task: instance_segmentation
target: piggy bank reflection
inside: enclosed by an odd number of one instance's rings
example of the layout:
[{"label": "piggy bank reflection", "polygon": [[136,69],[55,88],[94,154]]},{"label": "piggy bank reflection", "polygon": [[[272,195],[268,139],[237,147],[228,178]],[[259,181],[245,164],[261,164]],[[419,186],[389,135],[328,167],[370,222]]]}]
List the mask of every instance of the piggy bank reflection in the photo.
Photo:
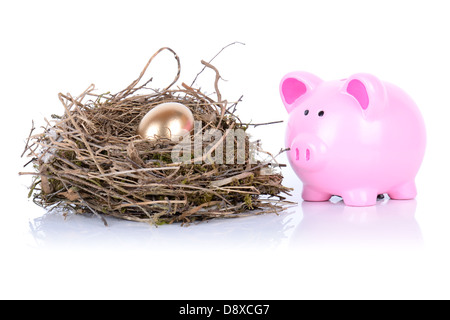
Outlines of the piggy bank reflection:
[{"label": "piggy bank reflection", "polygon": [[376,205],[368,207],[353,207],[347,206],[341,201],[334,203],[330,201],[326,202],[302,202],[303,219],[294,231],[291,240],[291,246],[327,246],[362,247],[384,247],[388,248],[403,247],[416,247],[422,244],[423,240],[420,228],[415,218],[415,214],[417,203],[415,199],[409,200],[391,200],[378,201]]}]

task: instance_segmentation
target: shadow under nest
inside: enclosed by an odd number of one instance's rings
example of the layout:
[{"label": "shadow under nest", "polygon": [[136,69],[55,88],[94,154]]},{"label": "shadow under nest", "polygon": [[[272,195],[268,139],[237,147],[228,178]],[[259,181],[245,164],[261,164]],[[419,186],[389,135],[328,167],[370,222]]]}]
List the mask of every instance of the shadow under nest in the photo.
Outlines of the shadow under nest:
[{"label": "shadow under nest", "polygon": [[[259,141],[253,142],[245,135],[245,152],[239,155],[237,148],[239,142],[234,136],[234,160],[231,165],[210,160],[218,149],[223,147],[226,137],[234,130],[247,130],[249,124],[243,124],[235,114],[237,102],[231,103],[222,99],[218,86],[220,75],[216,68],[208,62],[202,61],[204,67],[214,70],[216,76],[214,85],[217,97],[216,101],[183,82],[179,88],[171,89],[180,76],[180,61],[176,53],[170,48],[161,48],[150,59],[138,78],[125,89],[115,94],[95,95],[93,84],[78,97],[59,93],[65,111],[62,117],[54,115],[42,132],[35,135],[33,125],[23,153],[32,158],[27,164],[33,164],[36,172],[21,172],[33,176],[29,194],[37,205],[47,208],[82,214],[94,214],[101,218],[106,225],[105,215],[130,220],[160,224],[178,222],[186,223],[214,218],[235,217],[271,212],[277,213],[283,210],[288,203],[282,194],[288,194],[291,189],[282,185],[283,176],[274,170],[278,165],[274,156],[262,150]],[[221,131],[221,139],[212,142],[202,138],[202,155],[194,154],[194,148],[188,162],[173,162],[172,152],[177,143],[169,139],[150,140],[141,138],[136,132],[140,121],[149,110],[164,102],[177,102],[185,105],[192,111],[195,120],[202,123],[201,134],[213,129]],[[178,72],[172,83],[162,90],[154,90],[149,94],[140,94],[150,81],[137,86],[153,59],[164,50],[171,51],[178,64]],[[254,160],[258,154],[265,154],[271,161]],[[196,135],[190,135],[191,143],[193,147]]]}]

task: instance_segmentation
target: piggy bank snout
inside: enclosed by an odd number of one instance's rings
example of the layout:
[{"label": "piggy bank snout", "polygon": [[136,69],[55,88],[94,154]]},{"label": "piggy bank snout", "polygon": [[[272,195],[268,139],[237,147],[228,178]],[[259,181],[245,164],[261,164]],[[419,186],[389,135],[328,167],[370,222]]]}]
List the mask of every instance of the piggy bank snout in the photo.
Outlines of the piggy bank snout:
[{"label": "piggy bank snout", "polygon": [[290,158],[292,165],[308,170],[317,170],[321,168],[326,162],[326,158],[327,148],[324,142],[319,138],[315,136],[306,134],[301,134],[294,138],[291,144],[290,149]]}]

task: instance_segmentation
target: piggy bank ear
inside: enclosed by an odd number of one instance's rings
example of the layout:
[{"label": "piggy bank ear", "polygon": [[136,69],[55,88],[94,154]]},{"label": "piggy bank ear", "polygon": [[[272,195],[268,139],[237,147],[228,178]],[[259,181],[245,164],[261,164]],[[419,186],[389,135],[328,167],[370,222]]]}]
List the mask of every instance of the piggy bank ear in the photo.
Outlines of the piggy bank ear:
[{"label": "piggy bank ear", "polygon": [[363,111],[364,116],[369,119],[376,117],[383,112],[386,107],[387,97],[386,90],[383,84],[379,79],[372,75],[364,73],[359,73],[352,76],[346,80],[344,87],[345,92],[353,97]]},{"label": "piggy bank ear", "polygon": [[284,76],[280,84],[280,92],[282,100],[289,114],[297,105],[297,101],[309,91],[312,91],[316,86],[322,82],[322,80],[316,76],[312,74],[305,72],[298,71],[292,72]]}]

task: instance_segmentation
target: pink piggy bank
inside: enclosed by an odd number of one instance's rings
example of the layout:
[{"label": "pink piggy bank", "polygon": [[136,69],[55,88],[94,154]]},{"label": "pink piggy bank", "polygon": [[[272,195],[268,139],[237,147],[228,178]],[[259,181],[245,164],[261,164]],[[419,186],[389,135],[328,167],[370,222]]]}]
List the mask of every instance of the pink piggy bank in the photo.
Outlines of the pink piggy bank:
[{"label": "pink piggy bank", "polygon": [[360,73],[343,80],[323,81],[315,75],[305,72],[293,72],[286,75],[281,81],[280,88],[281,97],[289,115],[285,140],[290,164],[303,183],[302,198],[307,201],[327,201],[333,195],[341,196],[345,204],[351,206],[368,206],[376,204],[378,194],[387,193],[391,199],[413,199],[416,195],[415,177],[423,160],[426,142],[426,135],[424,121],[417,106],[407,94],[395,85],[379,80],[374,75]]}]

